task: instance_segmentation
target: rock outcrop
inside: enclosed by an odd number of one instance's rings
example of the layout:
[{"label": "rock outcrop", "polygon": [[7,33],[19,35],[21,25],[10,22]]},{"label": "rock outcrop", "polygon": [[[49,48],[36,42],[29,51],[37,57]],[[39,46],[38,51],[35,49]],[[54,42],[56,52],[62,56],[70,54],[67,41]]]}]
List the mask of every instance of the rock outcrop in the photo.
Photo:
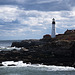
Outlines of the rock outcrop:
[{"label": "rock outcrop", "polygon": [[[24,45],[24,47],[22,46],[21,50],[17,50],[7,51],[1,51],[0,54],[0,62],[7,61],[22,61],[26,63],[32,62],[30,63],[34,64],[38,63],[41,64],[42,63],[48,65],[54,65],[69,66],[73,66],[74,68],[75,64],[75,50],[74,52],[75,48],[75,41],[62,40],[58,40],[58,41],[47,42],[43,42],[39,44],[28,45],[29,46],[25,45],[27,46]],[[29,43],[30,41],[29,39],[29,42],[27,41],[29,44],[31,43]],[[11,66],[10,64],[9,66]]]},{"label": "rock outcrop", "polygon": [[[75,37],[74,30],[73,33],[71,32],[73,34],[68,34],[70,33],[69,31],[67,32],[63,33],[65,34],[57,35],[56,38],[51,38],[51,37],[50,35],[46,35],[42,38],[44,39],[36,40],[24,40],[20,42],[13,42],[11,46],[12,47],[18,47],[22,48],[19,50],[13,49],[15,50],[7,51],[0,51],[0,63],[4,61],[22,61],[26,63],[32,62],[30,63],[34,64],[38,63],[40,64],[42,63],[48,65],[52,65],[67,66],[71,66],[75,67],[75,39],[74,35]],[[9,66],[11,66],[10,64]]]},{"label": "rock outcrop", "polygon": [[11,47],[15,47],[13,46],[18,47],[23,47],[28,48],[32,46],[36,46],[44,44],[44,42],[37,40],[24,40],[20,42],[13,42],[11,46]]}]

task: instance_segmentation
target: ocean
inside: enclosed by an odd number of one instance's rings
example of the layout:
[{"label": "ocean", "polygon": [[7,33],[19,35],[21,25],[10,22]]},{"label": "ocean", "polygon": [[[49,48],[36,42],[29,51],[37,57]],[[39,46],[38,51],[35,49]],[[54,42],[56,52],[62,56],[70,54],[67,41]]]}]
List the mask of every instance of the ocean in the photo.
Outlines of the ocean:
[{"label": "ocean", "polygon": [[6,51],[7,50],[11,50],[15,49],[19,50],[21,48],[12,47],[11,48],[12,42],[20,42],[22,40],[0,40],[0,52],[2,50]]},{"label": "ocean", "polygon": [[[34,64],[28,63],[30,64],[23,63],[23,61],[13,62],[15,61],[6,61],[1,63],[5,66],[0,66],[0,75],[75,75],[75,70],[73,67],[69,67],[67,66],[68,67],[63,66],[59,66],[49,65],[50,66],[39,64]],[[15,48],[17,47],[10,47],[12,43],[12,42],[17,41],[22,41],[20,40],[2,40],[4,41],[0,41],[0,51],[5,50],[10,50]],[[16,66],[7,66],[10,65],[13,64]],[[18,50],[20,49],[18,48],[17,48]]]}]

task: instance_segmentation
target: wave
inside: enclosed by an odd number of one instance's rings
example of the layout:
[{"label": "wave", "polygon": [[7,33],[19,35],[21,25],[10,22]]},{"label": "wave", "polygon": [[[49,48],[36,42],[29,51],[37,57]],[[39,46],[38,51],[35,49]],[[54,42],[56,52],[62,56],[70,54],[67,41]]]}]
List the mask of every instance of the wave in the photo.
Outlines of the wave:
[{"label": "wave", "polygon": [[[30,64],[23,63],[23,61],[13,62],[15,61],[6,61],[1,63],[5,66],[4,67],[24,67],[35,70],[44,71],[73,71],[74,70],[75,72],[75,69],[72,67],[67,67],[69,66],[65,67],[64,66],[60,66],[48,65],[50,66],[39,64],[34,64],[28,63]],[[11,66],[9,66],[9,65],[10,65]]]},{"label": "wave", "polygon": [[1,48],[0,46],[0,51],[4,50],[4,51],[16,49],[16,50],[20,50],[22,48],[12,47],[6,47],[2,46]]}]

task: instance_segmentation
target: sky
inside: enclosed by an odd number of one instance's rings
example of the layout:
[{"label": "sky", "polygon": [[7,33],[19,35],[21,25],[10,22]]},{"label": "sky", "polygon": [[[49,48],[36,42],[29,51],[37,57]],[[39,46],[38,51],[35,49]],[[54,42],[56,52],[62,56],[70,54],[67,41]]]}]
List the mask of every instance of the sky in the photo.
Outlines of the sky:
[{"label": "sky", "polygon": [[55,18],[56,22],[56,26],[55,24],[56,30],[56,35],[59,34],[63,34],[67,29],[71,30],[69,29],[75,29],[75,0],[0,0],[0,40],[16,40],[33,39],[40,39],[44,36],[43,35],[47,34],[51,34],[52,20],[52,18]]}]

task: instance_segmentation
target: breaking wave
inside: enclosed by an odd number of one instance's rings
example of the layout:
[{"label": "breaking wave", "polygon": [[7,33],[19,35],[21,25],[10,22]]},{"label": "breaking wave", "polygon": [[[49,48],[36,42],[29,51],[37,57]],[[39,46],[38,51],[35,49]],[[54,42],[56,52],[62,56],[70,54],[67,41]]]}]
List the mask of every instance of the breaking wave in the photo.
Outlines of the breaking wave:
[{"label": "breaking wave", "polygon": [[4,46],[0,47],[0,51],[6,51],[16,49],[16,50],[20,50],[22,48],[12,47],[2,47]]},{"label": "breaking wave", "polygon": [[[48,67],[47,65],[42,65],[42,64],[31,64],[30,62],[29,64],[23,63],[23,61],[14,62],[14,61],[6,61],[6,62],[2,62],[3,65],[5,66],[2,66],[2,67],[15,67],[16,68],[16,67],[24,67],[32,70],[39,70],[39,71],[73,71],[74,70],[75,71],[75,69],[73,67],[68,67],[68,66],[67,67],[64,67],[64,66],[54,66],[54,65],[49,65]],[[0,68],[2,68],[0,67]]]}]

